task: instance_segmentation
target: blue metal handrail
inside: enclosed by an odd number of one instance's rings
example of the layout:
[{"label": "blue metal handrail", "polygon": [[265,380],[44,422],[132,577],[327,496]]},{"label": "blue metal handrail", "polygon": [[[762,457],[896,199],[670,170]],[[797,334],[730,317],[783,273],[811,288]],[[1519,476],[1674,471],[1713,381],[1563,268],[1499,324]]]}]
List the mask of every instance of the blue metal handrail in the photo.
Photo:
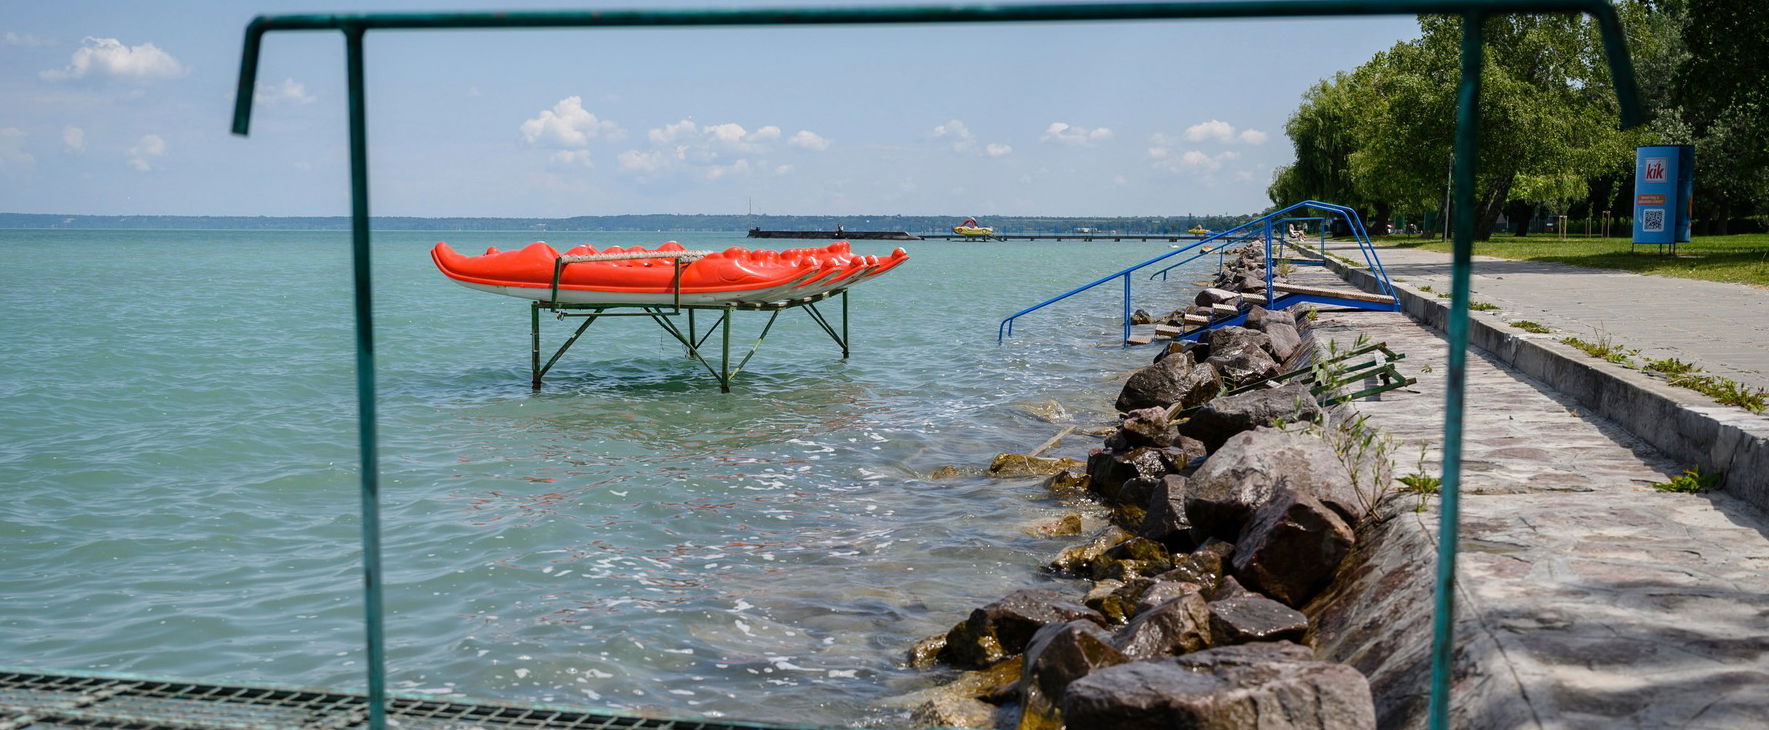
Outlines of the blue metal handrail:
[{"label": "blue metal handrail", "polygon": [[1254,232],[1231,240],[1227,243],[1215,249],[1206,250],[1184,260],[1166,267],[1149,275],[1148,280],[1154,280],[1158,275],[1164,282],[1167,278],[1167,273],[1171,270],[1196,260],[1211,253],[1222,253],[1230,247],[1240,244],[1252,243],[1258,239],[1260,233]]},{"label": "blue metal handrail", "polygon": [[1131,303],[1131,274],[1138,270],[1169,258],[1183,254],[1211,241],[1216,240],[1241,227],[1237,226],[1205,237],[1170,252],[1137,264],[1019,311],[1004,319],[998,327],[998,344],[1004,341],[1005,336],[1012,333],[1012,321],[1021,316],[1113,280],[1122,278],[1124,282],[1123,307],[1123,322],[1124,338],[1128,340],[1130,331]]}]

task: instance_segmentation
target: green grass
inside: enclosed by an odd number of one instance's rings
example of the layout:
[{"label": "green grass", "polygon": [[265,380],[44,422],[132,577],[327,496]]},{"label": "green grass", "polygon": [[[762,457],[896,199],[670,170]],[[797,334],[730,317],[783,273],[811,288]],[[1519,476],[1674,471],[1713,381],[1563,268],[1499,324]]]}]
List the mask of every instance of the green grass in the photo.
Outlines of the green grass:
[{"label": "green grass", "polygon": [[[1572,238],[1560,240],[1550,236],[1515,237],[1507,234],[1495,234],[1490,241],[1476,241],[1473,253],[1504,258],[1554,262],[1597,268],[1616,269],[1654,275],[1769,286],[1769,234],[1747,234],[1728,236],[1697,236],[1693,241],[1680,245],[1676,257],[1644,253],[1653,249],[1643,246],[1640,253],[1630,253],[1629,238]],[[1450,245],[1442,240],[1390,240],[1394,245],[1449,253]]]},{"label": "green grass", "polygon": [[1692,364],[1681,361],[1675,358],[1664,359],[1648,361],[1643,370],[1662,373],[1668,376],[1678,376],[1700,371],[1701,370]]},{"label": "green grass", "polygon": [[1769,391],[1750,387],[1728,378],[1709,375],[1697,375],[1693,373],[1673,376],[1667,380],[1670,384],[1703,393],[1720,404],[1741,407],[1756,413],[1763,413],[1769,406]]},{"label": "green grass", "polygon": [[1597,342],[1589,342],[1576,337],[1564,337],[1559,341],[1581,350],[1594,357],[1627,367],[1632,367],[1629,355],[1638,352],[1629,350],[1612,342],[1608,335],[1600,335]]},{"label": "green grass", "polygon": [[1475,311],[1490,311],[1499,309],[1498,306],[1490,303],[1477,301],[1471,301],[1469,304],[1469,309]]},{"label": "green grass", "polygon": [[1527,332],[1541,334],[1551,332],[1550,328],[1536,322],[1528,320],[1520,320],[1510,323],[1510,325]]},{"label": "green grass", "polygon": [[1714,490],[1719,484],[1723,475],[1719,473],[1703,474],[1695,467],[1690,467],[1681,474],[1673,477],[1667,482],[1652,483],[1650,486],[1657,491],[1673,493],[1696,493]]}]

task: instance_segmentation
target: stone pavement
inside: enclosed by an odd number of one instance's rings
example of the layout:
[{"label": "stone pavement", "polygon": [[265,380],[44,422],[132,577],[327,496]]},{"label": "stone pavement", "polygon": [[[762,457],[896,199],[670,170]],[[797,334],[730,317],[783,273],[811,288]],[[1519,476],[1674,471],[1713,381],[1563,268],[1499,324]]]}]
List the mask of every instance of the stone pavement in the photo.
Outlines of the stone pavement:
[{"label": "stone pavement", "polygon": [[[1498,314],[1508,321],[1531,320],[1554,329],[1557,336],[1574,336],[1591,342],[1608,335],[1617,344],[1641,350],[1641,357],[1651,359],[1674,357],[1754,387],[1769,389],[1769,289],[1744,285],[1646,275],[1552,263],[1475,256],[1472,285],[1473,299],[1499,306]],[[1416,286],[1424,284],[1447,296],[1449,289],[1450,254],[1420,249],[1377,246],[1378,253],[1391,278]]]},{"label": "stone pavement", "polygon": [[[1579,405],[1475,351],[1470,351],[1465,432],[1454,725],[1471,728],[1769,728],[1769,516],[1726,494],[1665,494],[1647,485],[1681,469],[1613,424],[1581,412]],[[1308,608],[1316,620],[1316,648],[1329,658],[1350,662],[1371,678],[1382,727],[1423,727],[1429,660],[1431,587],[1437,516],[1435,497],[1415,512],[1416,497],[1403,495],[1390,520],[1370,527],[1332,592]],[[1447,345],[1436,333],[1397,313],[1322,311],[1314,337],[1348,344],[1360,332],[1406,354],[1401,370],[1419,379],[1418,385],[1356,403],[1356,409],[1396,437],[1399,474],[1414,472],[1422,444],[1427,448],[1425,471],[1437,474]],[[1483,300],[1500,298],[1483,282],[1475,286]],[[1516,268],[1484,272],[1511,281]]]}]

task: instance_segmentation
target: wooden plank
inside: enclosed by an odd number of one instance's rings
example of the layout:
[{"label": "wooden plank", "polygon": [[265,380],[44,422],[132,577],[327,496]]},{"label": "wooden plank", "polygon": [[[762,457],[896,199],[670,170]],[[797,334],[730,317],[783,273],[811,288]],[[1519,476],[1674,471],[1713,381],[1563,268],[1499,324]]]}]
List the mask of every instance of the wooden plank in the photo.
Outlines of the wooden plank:
[{"label": "wooden plank", "polygon": [[1156,335],[1169,337],[1178,335],[1184,332],[1184,328],[1178,326],[1165,324],[1155,325],[1155,331]]},{"label": "wooden plank", "polygon": [[1150,344],[1153,340],[1153,335],[1149,334],[1138,334],[1130,336],[1126,341],[1126,344],[1133,345],[1143,345]]},{"label": "wooden plank", "polygon": [[1232,316],[1240,313],[1239,306],[1218,303],[1211,306],[1215,313]]},{"label": "wooden plank", "polygon": [[1209,318],[1199,315],[1188,314],[1184,316],[1184,320],[1189,323],[1198,324],[1207,324],[1210,320]]},{"label": "wooden plank", "polygon": [[1027,454],[1027,456],[1036,457],[1058,444],[1065,437],[1077,429],[1077,425],[1070,425]]},{"label": "wooden plank", "polygon": [[1382,295],[1371,294],[1360,291],[1301,286],[1282,282],[1273,282],[1272,287],[1276,290],[1282,292],[1312,295],[1378,303],[1394,303],[1393,298]]}]

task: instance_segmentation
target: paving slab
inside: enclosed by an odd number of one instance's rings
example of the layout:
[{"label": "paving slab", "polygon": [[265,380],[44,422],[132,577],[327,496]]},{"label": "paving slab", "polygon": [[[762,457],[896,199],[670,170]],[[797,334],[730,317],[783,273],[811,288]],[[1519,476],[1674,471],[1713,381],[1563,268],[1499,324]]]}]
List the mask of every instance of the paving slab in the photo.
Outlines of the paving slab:
[{"label": "paving slab", "polygon": [[[1649,488],[1682,468],[1614,424],[1585,412],[1577,403],[1478,351],[1471,351],[1467,374],[1454,725],[1471,728],[1769,728],[1769,515],[1727,494],[1667,494]],[[1352,663],[1371,677],[1382,727],[1421,727],[1430,635],[1430,583],[1437,533],[1437,500],[1406,495],[1385,522],[1359,533],[1376,536],[1350,561],[1333,593],[1310,607],[1322,653]],[[1398,313],[1323,311],[1315,323],[1316,341],[1348,344],[1359,332],[1407,354],[1401,369],[1420,383],[1357,403],[1355,408],[1397,438],[1396,460],[1401,474],[1417,469],[1421,445],[1426,449],[1425,472],[1439,473],[1447,345],[1438,334]]]},{"label": "paving slab", "polygon": [[[1640,350],[1642,359],[1676,358],[1754,387],[1769,389],[1769,288],[1649,275],[1553,263],[1475,256],[1472,281],[1474,300],[1495,304],[1504,320],[1531,320],[1555,329],[1557,336],[1572,336],[1591,341],[1607,336],[1615,343]],[[1449,290],[1451,254],[1413,248],[1377,246],[1377,251],[1390,277],[1416,286],[1423,284],[1447,295]]]}]

